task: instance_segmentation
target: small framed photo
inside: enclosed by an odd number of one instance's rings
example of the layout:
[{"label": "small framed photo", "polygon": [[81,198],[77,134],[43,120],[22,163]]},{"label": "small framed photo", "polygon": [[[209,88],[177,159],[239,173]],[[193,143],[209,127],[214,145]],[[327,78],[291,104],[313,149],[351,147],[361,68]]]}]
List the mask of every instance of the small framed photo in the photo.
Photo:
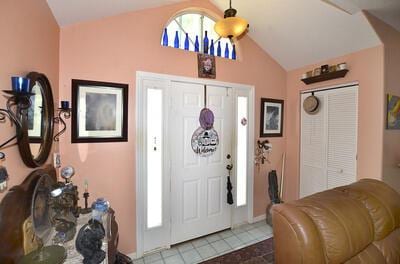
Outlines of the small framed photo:
[{"label": "small framed photo", "polygon": [[284,105],[284,100],[265,98],[261,98],[260,134],[260,137],[282,137],[283,131],[283,127]]},{"label": "small framed photo", "polygon": [[71,139],[72,143],[108,142],[120,142],[127,141],[128,137],[128,84],[124,84],[72,79],[72,128]]},{"label": "small framed photo", "polygon": [[200,54],[199,52],[198,57],[198,77],[203,78],[208,78],[215,79],[216,77],[216,68],[215,57],[211,55],[205,54]]}]

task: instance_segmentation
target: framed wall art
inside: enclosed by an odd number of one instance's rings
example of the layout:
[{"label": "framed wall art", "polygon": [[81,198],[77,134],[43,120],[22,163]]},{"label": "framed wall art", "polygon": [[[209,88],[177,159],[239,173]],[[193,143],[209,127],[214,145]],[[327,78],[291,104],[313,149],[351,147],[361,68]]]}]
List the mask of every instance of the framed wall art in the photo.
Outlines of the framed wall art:
[{"label": "framed wall art", "polygon": [[127,141],[128,137],[128,84],[124,84],[72,79],[72,128],[71,139],[72,143],[107,142],[120,142]]},{"label": "framed wall art", "polygon": [[396,130],[400,129],[400,97],[393,95],[388,94],[387,97],[387,129],[392,129]]},{"label": "framed wall art", "polygon": [[284,100],[265,98],[261,98],[261,104],[260,127],[260,137],[282,137],[283,131],[283,127],[284,105]]},{"label": "framed wall art", "polygon": [[198,57],[198,77],[203,78],[208,78],[215,79],[216,77],[216,68],[215,57],[211,55],[205,54],[200,54],[199,52]]}]

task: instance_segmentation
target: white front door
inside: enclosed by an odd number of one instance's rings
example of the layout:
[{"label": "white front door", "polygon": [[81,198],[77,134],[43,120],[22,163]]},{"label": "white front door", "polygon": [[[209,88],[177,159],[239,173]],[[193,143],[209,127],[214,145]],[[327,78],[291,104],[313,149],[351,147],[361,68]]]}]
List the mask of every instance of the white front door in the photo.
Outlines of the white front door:
[{"label": "white front door", "polygon": [[232,148],[233,114],[232,89],[208,85],[206,90],[207,98],[207,107],[213,111],[215,117],[214,128],[219,136],[219,144],[216,152],[208,157],[201,157],[191,149],[191,140],[193,133],[199,126],[199,114],[205,103],[204,97],[205,93],[204,85],[200,84],[179,82],[172,82],[170,93],[170,110],[168,126],[171,166],[171,245],[231,227],[231,209],[227,202],[227,191],[226,187],[227,173],[226,165],[231,162],[227,160],[227,154],[231,154]]}]

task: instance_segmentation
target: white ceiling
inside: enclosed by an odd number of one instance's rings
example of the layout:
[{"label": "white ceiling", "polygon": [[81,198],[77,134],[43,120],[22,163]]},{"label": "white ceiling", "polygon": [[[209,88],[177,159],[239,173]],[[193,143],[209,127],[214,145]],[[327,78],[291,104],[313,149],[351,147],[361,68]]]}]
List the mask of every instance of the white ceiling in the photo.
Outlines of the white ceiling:
[{"label": "white ceiling", "polygon": [[[366,10],[400,30],[400,0],[325,0],[346,10],[353,15],[344,12],[320,0],[233,0],[232,6],[238,10],[238,15],[248,19],[250,24],[249,35],[268,53],[287,70],[293,69],[381,44],[379,39],[360,10]],[[96,19],[125,12],[149,8],[181,2],[185,0],[58,0],[47,0],[50,7],[60,26],[64,26],[78,22]],[[223,11],[229,4],[229,0],[210,0]]]},{"label": "white ceiling", "polygon": [[47,0],[48,4],[52,11],[60,27],[75,23],[90,20],[97,19],[122,13],[135,10],[139,10],[171,4],[183,2],[187,0]]}]

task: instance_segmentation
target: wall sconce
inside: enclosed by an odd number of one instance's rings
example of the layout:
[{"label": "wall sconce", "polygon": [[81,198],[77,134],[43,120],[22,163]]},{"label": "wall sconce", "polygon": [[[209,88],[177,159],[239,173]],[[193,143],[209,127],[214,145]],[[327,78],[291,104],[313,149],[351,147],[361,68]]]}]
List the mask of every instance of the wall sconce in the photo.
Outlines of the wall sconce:
[{"label": "wall sconce", "polygon": [[0,192],[3,192],[7,187],[8,174],[6,169],[7,168],[1,165],[1,164],[5,158],[5,154],[2,152],[0,152]]},{"label": "wall sconce", "polygon": [[[12,90],[3,90],[4,93],[8,95],[6,105],[6,109],[0,108],[0,121],[4,121],[7,117],[11,122],[17,126],[17,131],[21,131],[22,124],[20,120],[17,116],[18,111],[21,115],[25,115],[27,110],[31,105],[31,101],[30,97],[32,96],[30,84],[30,79],[23,77],[11,77],[12,85]],[[17,134],[0,145],[0,149],[5,146],[14,139],[21,136]]]},{"label": "wall sconce", "polygon": [[54,118],[54,122],[56,123],[60,123],[64,126],[63,127],[54,137],[54,141],[58,142],[59,141],[59,137],[66,131],[66,124],[63,118],[68,119],[71,117],[71,109],[69,106],[69,101],[61,101],[61,107],[56,110],[58,112],[58,116]]},{"label": "wall sconce", "polygon": [[258,140],[257,143],[257,145],[255,161],[256,165],[263,164],[264,164],[266,160],[269,164],[270,163],[269,158],[269,154],[272,150],[272,145],[267,139],[262,141]]}]

